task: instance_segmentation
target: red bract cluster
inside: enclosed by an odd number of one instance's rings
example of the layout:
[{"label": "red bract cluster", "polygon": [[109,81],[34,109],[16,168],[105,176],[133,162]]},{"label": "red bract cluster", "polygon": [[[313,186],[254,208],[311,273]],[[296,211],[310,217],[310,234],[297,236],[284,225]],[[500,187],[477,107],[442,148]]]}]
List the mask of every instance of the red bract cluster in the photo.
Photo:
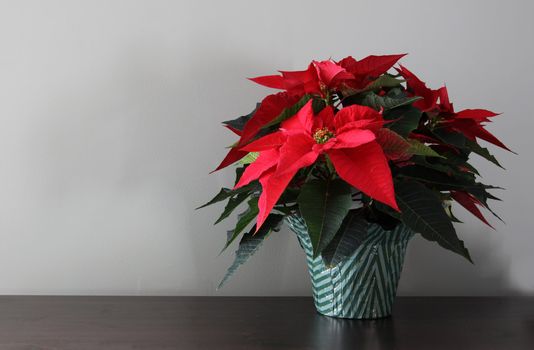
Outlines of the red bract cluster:
[{"label": "red bract cluster", "polygon": [[270,88],[285,90],[285,92],[269,95],[262,101],[259,107],[240,133],[241,137],[237,146],[232,148],[226,157],[216,169],[216,171],[236,162],[248,153],[239,150],[239,146],[243,146],[253,138],[262,127],[273,120],[286,108],[290,107],[306,94],[325,97],[336,91],[345,91],[351,89],[361,89],[370,84],[376,78],[391,68],[403,55],[389,55],[385,56],[370,56],[359,61],[349,56],[337,63],[331,60],[310,63],[307,70],[301,71],[281,71],[280,75],[261,76],[250,80]]},{"label": "red bract cluster", "polygon": [[487,200],[499,199],[487,191],[498,188],[478,182],[478,171],[470,162],[473,153],[500,166],[496,158],[479,143],[481,139],[507,150],[506,146],[484,127],[497,113],[484,109],[466,109],[455,112],[446,87],[431,89],[414,74],[402,65],[392,68],[405,54],[372,56],[357,60],[350,56],[340,60],[313,61],[303,71],[281,71],[277,74],[257,77],[250,79],[261,85],[282,91],[266,96],[250,114],[225,122],[225,126],[239,136],[239,140],[234,144],[216,170],[238,163],[234,187],[224,188],[206,205],[229,200],[218,222],[223,220],[242,203],[247,203],[247,209],[239,217],[235,228],[229,232],[226,248],[251,225],[250,230],[243,235],[242,243],[251,244],[251,237],[266,237],[269,231],[276,230],[284,217],[290,215],[301,215],[307,224],[314,252],[319,255],[341,231],[342,224],[348,217],[376,223],[389,228],[403,224],[432,241],[469,259],[469,253],[457,235],[452,223],[456,221],[448,203],[455,201],[490,226],[480,209],[484,208],[492,213]]},{"label": "red bract cluster", "polygon": [[[247,145],[260,129],[301,98],[308,94],[328,99],[334,92],[357,91],[363,89],[388,70],[404,55],[388,55],[386,56],[370,56],[359,61],[350,56],[337,63],[331,60],[321,61],[313,61],[305,71],[281,71],[279,75],[264,76],[250,79],[256,83],[272,88],[285,90],[285,92],[267,96],[261,103],[258,109],[244,127],[242,132],[237,131],[241,137],[236,146],[232,148],[226,157],[216,170],[223,168],[237,161],[250,152],[260,152],[258,160],[249,166],[235,188],[239,188],[253,180],[259,179],[263,189],[259,202],[260,211],[256,227],[257,231],[297,171],[314,163],[323,152],[328,154],[337,172],[345,181],[378,200],[399,210],[395,201],[392,177],[383,151],[376,141],[375,132],[384,125],[381,115],[369,107],[356,105],[341,109],[334,119],[334,109],[328,105],[315,119],[310,100],[294,117],[281,123],[280,130]],[[333,133],[331,138],[323,144],[312,136],[323,128]]]},{"label": "red bract cluster", "polygon": [[504,149],[511,150],[484,128],[484,123],[491,122],[489,118],[497,116],[498,114],[485,109],[465,109],[456,113],[449,99],[447,88],[444,86],[435,91],[425,86],[427,85],[406,68],[401,65],[397,70],[406,81],[408,90],[413,96],[419,96],[424,97],[413,105],[428,113],[440,117],[438,126],[456,132],[462,133],[470,139],[475,140],[479,138],[498,146]]},{"label": "red bract cluster", "polygon": [[280,71],[281,75],[277,75],[263,76],[250,79],[258,84],[277,89],[286,90],[288,95],[292,96],[296,95],[301,96],[305,94],[315,94],[324,96],[328,96],[333,90],[358,89],[364,88],[375,78],[389,70],[403,55],[388,55],[386,56],[369,56],[359,61],[350,56],[338,62],[330,60],[320,61],[313,61],[305,71]]},{"label": "red bract cluster", "polygon": [[375,133],[383,126],[382,115],[368,107],[355,105],[344,108],[335,115],[332,107],[327,106],[315,117],[311,100],[296,115],[281,123],[280,130],[259,139],[241,149],[250,152],[259,152],[259,158],[246,168],[235,188],[236,189],[248,184],[258,178],[262,186],[262,191],[259,201],[259,212],[256,229],[259,229],[289,183],[299,170],[315,163],[321,155],[325,154],[329,157],[336,172],[346,182],[377,200],[382,202],[398,210],[394,195],[393,182],[387,160],[381,147],[377,142]]}]

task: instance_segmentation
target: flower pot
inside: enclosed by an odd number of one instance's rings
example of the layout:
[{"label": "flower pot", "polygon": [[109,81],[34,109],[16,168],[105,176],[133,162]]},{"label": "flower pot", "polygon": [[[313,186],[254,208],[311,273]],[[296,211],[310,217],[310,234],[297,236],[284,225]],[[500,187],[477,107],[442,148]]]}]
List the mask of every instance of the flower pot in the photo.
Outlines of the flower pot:
[{"label": "flower pot", "polygon": [[389,231],[376,224],[370,223],[364,240],[352,254],[335,266],[326,266],[321,256],[314,258],[311,243],[304,219],[296,214],[285,218],[290,227],[296,234],[301,246],[306,253],[309,273],[311,277],[314,301],[317,311],[323,315],[342,318],[361,319],[374,319],[390,316],[391,312],[408,242],[413,235],[412,231],[402,224]]}]

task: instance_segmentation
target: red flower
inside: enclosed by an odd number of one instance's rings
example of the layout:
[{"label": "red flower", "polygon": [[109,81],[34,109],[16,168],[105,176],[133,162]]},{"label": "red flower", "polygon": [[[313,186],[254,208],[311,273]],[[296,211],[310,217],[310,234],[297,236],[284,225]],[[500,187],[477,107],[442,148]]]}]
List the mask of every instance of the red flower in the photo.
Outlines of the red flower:
[{"label": "red flower", "polygon": [[438,116],[438,127],[443,127],[449,130],[461,133],[471,140],[482,139],[507,150],[512,151],[493,135],[483,127],[485,122],[492,122],[489,118],[499,115],[489,110],[481,109],[467,109],[457,112],[454,111],[453,105],[449,100],[447,88],[444,86],[437,90],[430,89],[420,79],[407,69],[401,65],[398,71],[405,79],[407,82],[408,91],[415,96],[422,96],[421,100],[415,102],[413,105],[421,110],[430,114]]},{"label": "red flower", "polygon": [[249,121],[245,125],[243,130],[240,134],[240,139],[235,147],[232,147],[226,156],[220,164],[214,171],[216,171],[226,167],[236,162],[245,156],[249,152],[241,151],[239,148],[247,144],[255,137],[262,127],[274,119],[286,108],[291,106],[297,102],[298,98],[294,96],[290,96],[285,91],[265,97],[256,111]]},{"label": "red flower", "polygon": [[454,112],[453,104],[449,101],[447,87],[443,87],[438,90],[440,98],[440,102],[439,106],[441,115],[445,118],[441,122],[441,124],[449,129],[463,134],[471,140],[482,139],[506,150],[512,151],[492,134],[484,128],[484,123],[492,121],[489,118],[497,116],[498,114],[488,110],[482,109],[465,109],[458,112]]},{"label": "red flower", "polygon": [[280,71],[281,75],[277,75],[263,76],[249,79],[259,84],[272,88],[286,90],[289,95],[296,96],[302,96],[306,94],[312,94],[325,96],[327,90],[336,88],[344,80],[351,79],[354,77],[349,73],[345,71],[346,70],[329,59],[324,61],[314,61],[309,65],[307,70],[303,71]]},{"label": "red flower", "polygon": [[391,68],[404,54],[399,55],[369,56],[359,61],[349,56],[338,62],[330,60],[320,61],[313,61],[305,71],[280,71],[281,75],[277,75],[263,76],[249,79],[259,84],[272,88],[285,90],[291,95],[303,96],[305,94],[310,94],[319,95],[324,97],[329,92],[343,88],[345,86],[354,89],[362,89],[379,76]]},{"label": "red flower", "polygon": [[451,197],[455,200],[466,209],[490,227],[494,228],[485,218],[480,210],[477,206],[483,206],[481,202],[475,197],[471,194],[467,192],[463,191],[451,191]]},{"label": "red flower", "polygon": [[352,74],[354,78],[345,82],[348,87],[359,90],[365,88],[368,84],[381,75],[386,72],[401,58],[406,54],[395,54],[397,55],[368,56],[359,61],[350,56],[347,57],[338,62],[337,64],[342,67],[348,72]]},{"label": "red flower", "polygon": [[248,153],[239,149],[253,139],[262,127],[274,119],[286,108],[294,104],[305,94],[318,95],[324,97],[331,92],[346,87],[353,89],[362,89],[379,76],[391,68],[404,54],[399,55],[369,56],[359,61],[349,56],[338,62],[330,60],[320,61],[312,61],[305,71],[280,71],[281,75],[263,76],[249,79],[259,84],[272,88],[285,90],[285,92],[270,95],[265,98],[256,112],[246,125],[236,146],[231,148],[227,155],[215,170],[219,170],[243,158]]},{"label": "red flower", "polygon": [[413,106],[419,109],[424,112],[434,110],[438,107],[437,102],[439,95],[438,90],[433,90],[427,87],[425,83],[420,80],[417,76],[403,66],[399,64],[400,68],[396,68],[399,73],[406,81],[407,86],[407,90],[413,95],[418,96],[423,98],[415,102]]},{"label": "red flower", "polygon": [[376,140],[375,134],[383,125],[382,116],[376,111],[365,106],[355,105],[344,108],[336,114],[330,106],[322,110],[318,115],[314,117],[311,100],[293,117],[283,122],[279,131],[263,137],[241,148],[240,151],[259,152],[259,158],[247,167],[235,188],[241,187],[258,178],[263,188],[258,204],[260,209],[256,228],[260,227],[297,171],[314,163],[320,155],[325,154],[329,157],[338,175],[347,182],[371,197],[398,210],[395,198],[391,172],[384,153]]}]

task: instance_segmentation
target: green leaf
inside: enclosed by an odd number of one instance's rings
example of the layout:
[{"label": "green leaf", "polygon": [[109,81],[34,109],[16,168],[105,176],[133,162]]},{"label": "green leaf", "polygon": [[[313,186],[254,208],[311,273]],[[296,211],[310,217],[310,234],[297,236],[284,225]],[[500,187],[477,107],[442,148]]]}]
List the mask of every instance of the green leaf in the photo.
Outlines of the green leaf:
[{"label": "green leaf", "polygon": [[488,149],[481,146],[475,141],[474,141],[468,139],[467,138],[465,143],[468,148],[474,153],[475,153],[491,162],[499,167],[503,169],[505,169],[498,161],[489,151]]},{"label": "green leaf", "polygon": [[[454,176],[464,180],[474,182],[475,180],[475,174],[479,174],[471,165],[464,161],[460,161],[460,158],[454,158],[455,154],[454,156],[451,152],[445,154],[445,158],[433,158],[431,162],[423,156],[415,156],[410,159],[410,161],[414,162],[416,165],[431,169],[445,174],[450,176]],[[462,166],[471,170],[471,172],[466,172],[458,167]]]},{"label": "green leaf", "polygon": [[[225,200],[229,198],[237,195],[241,193],[245,193],[254,190],[258,186],[258,182],[254,181],[247,185],[234,190],[227,188],[222,188],[217,195],[208,202],[196,208],[197,210],[205,207]],[[238,182],[245,169],[244,167],[240,167],[236,169],[235,185]]]},{"label": "green leaf", "polygon": [[200,209],[218,202],[226,200],[226,199],[231,197],[235,194],[233,190],[228,188],[222,188],[216,196],[215,196],[209,201],[203,205],[200,206],[195,209]]},{"label": "green leaf", "polygon": [[296,201],[300,192],[300,188],[286,188],[278,200],[276,205],[278,206],[281,205],[285,205],[293,203],[296,203]]},{"label": "green leaf", "polygon": [[397,182],[396,191],[397,202],[401,211],[401,218],[404,223],[414,231],[419,233],[428,240],[437,242],[439,245],[460,255],[472,262],[470,255],[462,240],[459,239],[457,235],[450,219],[444,209],[442,202],[435,192],[429,189],[426,186],[414,181]]},{"label": "green leaf", "polygon": [[246,168],[245,166],[240,166],[242,167],[237,167],[235,170],[235,176],[234,187],[238,183]]},{"label": "green leaf", "polygon": [[409,105],[418,100],[422,98],[417,96],[413,97],[404,97],[394,98],[387,96],[379,96],[373,92],[369,92],[371,93],[366,94],[359,104],[365,105],[374,109],[378,110],[382,109],[387,110],[403,106]]},{"label": "green leaf", "polygon": [[401,214],[397,211],[389,206],[377,201],[373,201],[372,206],[375,209],[383,215],[377,215],[377,213],[373,212],[374,216],[379,216],[373,220],[373,222],[382,223],[380,222],[386,221],[388,217],[395,218],[393,219],[400,220],[401,218]]},{"label": "green leaf", "polygon": [[385,128],[381,128],[376,134],[378,142],[387,156],[392,160],[397,160],[401,159],[405,160],[415,155],[424,156],[429,156],[443,158],[445,158],[426,145],[414,139],[406,139],[391,129]]},{"label": "green leaf", "polygon": [[333,238],[340,227],[352,204],[351,191],[351,187],[347,183],[340,179],[330,180],[318,180],[316,179],[304,184],[297,200],[301,214],[306,222],[313,248],[314,256],[318,256]]},{"label": "green leaf", "polygon": [[368,222],[362,214],[362,210],[351,210],[344,219],[340,228],[330,243],[321,253],[324,263],[328,266],[335,266],[347,258],[357,249],[367,236],[367,232]]},{"label": "green leaf", "polygon": [[388,74],[383,74],[364,88],[365,91],[376,90],[386,87],[396,87],[401,85],[405,81],[401,79],[397,79],[393,76]]},{"label": "green leaf", "polygon": [[475,141],[466,138],[463,134],[459,133],[454,133],[448,132],[443,129],[436,129],[431,132],[443,141],[459,148],[461,148],[479,155],[503,169],[504,169],[495,157],[490,153],[488,149],[481,146]]},{"label": "green leaf", "polygon": [[233,120],[224,121],[223,124],[229,126],[233,128],[241,131],[243,130],[245,125],[251,118],[259,107],[261,103],[257,103],[255,109],[250,113],[246,115],[237,118]]},{"label": "green leaf", "polygon": [[259,211],[258,206],[258,197],[252,197],[248,202],[248,206],[247,210],[242,213],[238,215],[238,220],[234,229],[227,231],[227,241],[225,245],[221,251],[221,253],[226,250],[228,246],[234,242],[234,241],[252,221],[256,218]]},{"label": "green leaf", "polygon": [[259,154],[259,152],[249,152],[246,156],[242,158],[239,162],[244,165],[252,163],[258,158]]},{"label": "green leaf", "polygon": [[230,198],[223,212],[217,220],[216,219],[215,225],[227,218],[234,210],[234,209],[238,206],[249,197],[250,193],[246,192],[242,192],[233,197]]},{"label": "green leaf", "polygon": [[392,121],[384,125],[388,128],[392,130],[405,137],[408,137],[409,134],[418,127],[422,114],[420,110],[412,106],[401,106],[384,112],[384,119]]},{"label": "green leaf", "polygon": [[196,209],[200,209],[216,203],[219,202],[223,201],[231,197],[238,195],[238,194],[250,192],[252,190],[257,186],[257,182],[252,182],[252,183],[234,190],[232,189],[226,188],[222,188],[216,196],[214,197],[208,202],[196,208]]},{"label": "green leaf", "polygon": [[312,100],[312,109],[315,115],[316,115],[325,108],[326,108],[327,104],[325,100],[323,99],[318,99],[316,98]]},{"label": "green leaf", "polygon": [[[387,110],[403,106],[409,105],[422,98],[418,96],[408,96],[399,88],[394,88],[389,90],[385,96],[381,96],[372,91],[372,87],[370,92],[368,89],[351,91],[353,93],[344,97],[340,97],[344,106],[347,106],[355,104],[364,105],[378,110],[382,109]],[[394,79],[390,80],[395,84],[400,81],[390,77],[384,79]]]},{"label": "green leaf", "polygon": [[463,134],[454,132],[450,132],[442,128],[438,129],[435,129],[431,132],[439,139],[444,142],[462,149],[466,148],[466,138]]},{"label": "green leaf", "polygon": [[479,175],[480,175],[477,169],[472,166],[472,165],[468,163],[469,156],[468,152],[461,152],[459,153],[451,151],[446,151],[442,154],[446,159],[446,163],[457,168],[459,167],[463,168],[467,168],[468,170],[474,174]]},{"label": "green leaf", "polygon": [[438,136],[441,140],[452,145],[462,149],[467,154],[471,152],[475,153],[505,170],[505,169],[498,161],[495,156],[491,154],[487,148],[481,146],[477,141],[469,139],[460,133],[449,133],[441,129],[433,131],[434,135]]},{"label": "green leaf", "polygon": [[387,128],[381,128],[376,133],[376,140],[380,145],[385,153],[390,159],[395,160],[408,158],[412,155],[408,152],[410,148],[410,144],[401,136],[392,130]]},{"label": "green leaf", "polygon": [[270,122],[262,127],[262,129],[265,129],[278,124],[287,119],[288,119],[297,113],[312,97],[311,95],[304,95],[298,102],[290,107],[284,109],[279,116],[278,116]]},{"label": "green leaf", "polygon": [[448,201],[443,201],[443,206],[445,210],[445,211],[450,218],[452,222],[460,223],[464,223],[456,217],[452,211],[452,201],[450,200],[446,200]]},{"label": "green leaf", "polygon": [[399,170],[399,174],[403,177],[423,182],[433,186],[432,187],[440,191],[459,190],[469,192],[487,206],[487,199],[493,199],[491,195],[485,190],[500,188],[493,186],[487,185],[475,181],[474,177],[471,173],[472,178],[467,178],[466,176],[460,177],[453,174],[448,174],[435,170],[415,165],[413,166],[406,166]]},{"label": "green leaf", "polygon": [[236,252],[234,261],[225,274],[217,289],[220,289],[236,271],[244,263],[258,250],[264,241],[273,230],[277,230],[281,223],[284,216],[283,215],[271,214],[267,218],[261,228],[255,234],[255,225],[250,231],[243,235]]},{"label": "green leaf", "polygon": [[439,154],[430,147],[414,139],[407,139],[407,141],[410,145],[409,150],[408,148],[408,153],[415,155],[427,156],[443,158],[446,158]]}]

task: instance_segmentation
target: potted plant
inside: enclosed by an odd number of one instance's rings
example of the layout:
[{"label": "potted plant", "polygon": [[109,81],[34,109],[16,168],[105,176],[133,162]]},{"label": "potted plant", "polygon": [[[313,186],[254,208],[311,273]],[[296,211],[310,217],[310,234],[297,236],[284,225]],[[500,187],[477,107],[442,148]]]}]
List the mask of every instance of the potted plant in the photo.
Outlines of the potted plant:
[{"label": "potted plant", "polygon": [[498,114],[484,109],[455,110],[448,96],[447,88],[431,89],[404,66],[393,67],[403,55],[369,56],[358,61],[350,56],[339,61],[313,61],[305,71],[282,71],[276,75],[263,76],[251,79],[258,84],[283,91],[266,96],[250,114],[222,123],[240,137],[216,170],[237,163],[235,184],[232,188],[224,188],[204,206],[223,201],[227,203],[216,224],[226,218],[241,204],[245,206],[233,230],[229,231],[224,249],[240,238],[234,262],[221,282],[221,287],[238,267],[257,251],[263,241],[285,221],[295,233],[306,254],[316,308],[323,315],[347,318],[376,318],[390,315],[407,245],[412,235],[417,234],[472,261],[464,242],[457,236],[453,223],[458,221],[452,213],[450,202],[455,201],[490,226],[479,208],[484,208],[497,217],[488,205],[488,200],[498,199],[488,191],[498,188],[478,181],[478,172],[469,161],[474,153],[499,166],[498,160],[478,142],[483,140],[505,149],[510,150],[483,126]]}]

